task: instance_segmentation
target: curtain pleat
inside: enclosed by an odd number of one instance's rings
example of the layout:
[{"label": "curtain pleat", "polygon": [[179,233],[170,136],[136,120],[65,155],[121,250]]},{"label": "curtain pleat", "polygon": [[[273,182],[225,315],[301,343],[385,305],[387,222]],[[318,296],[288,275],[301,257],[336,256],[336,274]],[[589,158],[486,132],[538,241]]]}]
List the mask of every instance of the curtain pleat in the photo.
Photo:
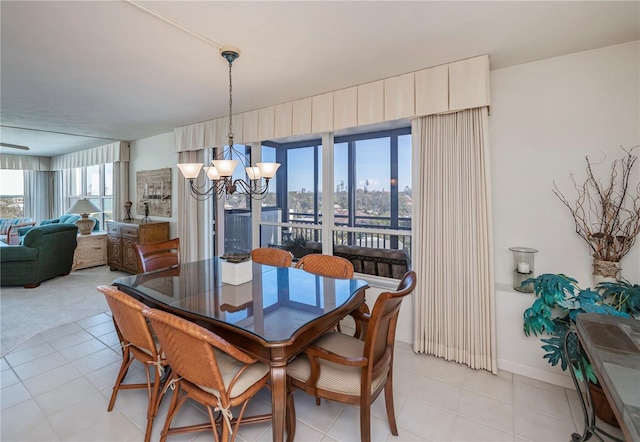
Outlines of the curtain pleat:
[{"label": "curtain pleat", "polygon": [[52,218],[49,203],[53,194],[52,172],[46,171],[25,170],[23,173],[24,177],[24,216],[32,218],[33,220],[40,221]]},{"label": "curtain pleat", "polygon": [[59,170],[55,171],[52,171],[52,203],[50,208],[52,217],[58,216],[58,214],[64,213],[65,209],[65,197],[63,183],[63,171]]},{"label": "curtain pleat", "polygon": [[114,220],[122,220],[125,216],[125,211],[124,207],[126,202],[129,201],[129,162],[120,161],[113,163],[113,211],[112,216]]},{"label": "curtain pleat", "polygon": [[438,356],[477,368],[497,371],[496,356],[492,236],[491,232],[489,167],[487,121],[488,117],[487,108],[477,108],[449,114],[429,116],[414,120],[412,126],[415,201],[413,217],[414,251],[413,266],[418,275],[419,288],[414,299],[414,350]]},{"label": "curtain pleat", "polygon": [[[214,256],[213,239],[214,239],[213,206],[214,196],[203,201],[193,198],[190,192],[189,181],[180,176],[178,183],[178,214],[177,231],[181,246],[181,259],[185,262],[192,262]],[[179,163],[186,163],[199,162],[207,164],[212,160],[212,148],[203,150],[178,152]],[[204,178],[204,171],[195,181],[196,185],[210,186],[212,182]]]}]

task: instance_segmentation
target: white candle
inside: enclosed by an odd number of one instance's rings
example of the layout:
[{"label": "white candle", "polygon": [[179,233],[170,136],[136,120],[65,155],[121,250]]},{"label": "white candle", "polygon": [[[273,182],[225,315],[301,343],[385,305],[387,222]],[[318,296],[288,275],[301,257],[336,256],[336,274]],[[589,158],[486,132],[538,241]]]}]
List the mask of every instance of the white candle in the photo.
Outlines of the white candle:
[{"label": "white candle", "polygon": [[528,263],[524,262],[519,262],[517,268],[519,273],[527,274],[530,272],[530,268]]}]

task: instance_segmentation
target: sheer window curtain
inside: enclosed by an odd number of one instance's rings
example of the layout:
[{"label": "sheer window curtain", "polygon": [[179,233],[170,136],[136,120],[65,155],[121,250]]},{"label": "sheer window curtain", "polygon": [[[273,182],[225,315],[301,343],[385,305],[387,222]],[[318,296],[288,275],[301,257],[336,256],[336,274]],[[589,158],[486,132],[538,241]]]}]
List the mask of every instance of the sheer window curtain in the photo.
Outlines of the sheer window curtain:
[{"label": "sheer window curtain", "polygon": [[51,205],[54,196],[52,172],[46,171],[24,170],[24,216],[32,218],[34,221],[39,222],[43,220],[52,218]]},{"label": "sheer window curtain", "polygon": [[495,297],[493,267],[490,171],[488,136],[488,108],[476,108],[448,114],[427,116],[412,121],[414,211],[413,216],[414,268],[418,276],[418,288],[414,296],[414,350],[462,363],[477,369],[485,369],[497,374],[495,323]]},{"label": "sheer window curtain", "polygon": [[[197,200],[191,196],[189,188],[189,181],[181,176],[179,172],[180,178],[178,182],[178,217],[177,230],[181,245],[181,259],[185,262],[192,262],[214,256],[214,218],[213,213],[215,196],[202,201]],[[200,162],[208,165],[213,158],[213,149],[203,149],[195,151],[184,151],[178,153],[178,163],[184,163]],[[209,187],[211,183],[202,172],[196,181],[196,185],[200,184]]]},{"label": "sheer window curtain", "polygon": [[[127,201],[129,201],[129,161],[118,161],[113,163],[113,209],[112,216],[114,220],[122,220],[125,216],[125,211],[124,206]],[[102,229],[106,229],[105,225]]]}]

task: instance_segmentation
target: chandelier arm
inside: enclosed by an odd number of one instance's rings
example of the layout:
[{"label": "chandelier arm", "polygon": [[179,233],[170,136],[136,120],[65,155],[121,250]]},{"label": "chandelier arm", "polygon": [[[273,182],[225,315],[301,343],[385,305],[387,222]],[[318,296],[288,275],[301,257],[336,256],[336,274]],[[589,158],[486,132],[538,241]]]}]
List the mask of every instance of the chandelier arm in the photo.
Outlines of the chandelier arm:
[{"label": "chandelier arm", "polygon": [[199,186],[194,183],[194,179],[190,179],[190,192],[195,199],[199,201],[204,201],[214,195],[220,195],[225,192],[224,186],[220,186],[221,180],[213,181],[211,187],[205,190],[205,185]]},{"label": "chandelier arm", "polygon": [[[267,179],[265,185],[261,185],[259,180],[251,180],[248,182],[242,179],[237,179],[233,182],[236,187],[236,191],[241,194],[248,195],[252,198],[257,199],[261,199],[265,197],[268,190],[268,181]],[[259,197],[263,194],[262,198]],[[237,190],[240,187],[240,191]]]}]

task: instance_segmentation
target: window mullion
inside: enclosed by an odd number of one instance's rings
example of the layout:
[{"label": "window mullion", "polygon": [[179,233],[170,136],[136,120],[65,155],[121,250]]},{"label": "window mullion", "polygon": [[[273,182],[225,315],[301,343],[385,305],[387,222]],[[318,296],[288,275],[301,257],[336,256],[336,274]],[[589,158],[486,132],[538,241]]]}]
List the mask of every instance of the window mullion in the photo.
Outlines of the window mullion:
[{"label": "window mullion", "polygon": [[[347,149],[348,153],[348,227],[355,227],[356,203],[356,160],[355,141],[349,141]],[[348,245],[354,244],[355,237],[353,233],[349,232],[348,235]]]},{"label": "window mullion", "polygon": [[[398,135],[396,134],[390,137],[390,198],[390,225],[391,229],[397,229],[398,227],[399,206],[398,193]],[[393,250],[398,248],[398,236],[390,236],[390,246]]]},{"label": "window mullion", "polygon": [[322,134],[322,191],[323,195],[322,216],[323,221],[322,226],[322,249],[324,254],[333,254],[334,210],[334,195],[333,191],[334,179],[334,137],[332,132],[327,132]]}]

